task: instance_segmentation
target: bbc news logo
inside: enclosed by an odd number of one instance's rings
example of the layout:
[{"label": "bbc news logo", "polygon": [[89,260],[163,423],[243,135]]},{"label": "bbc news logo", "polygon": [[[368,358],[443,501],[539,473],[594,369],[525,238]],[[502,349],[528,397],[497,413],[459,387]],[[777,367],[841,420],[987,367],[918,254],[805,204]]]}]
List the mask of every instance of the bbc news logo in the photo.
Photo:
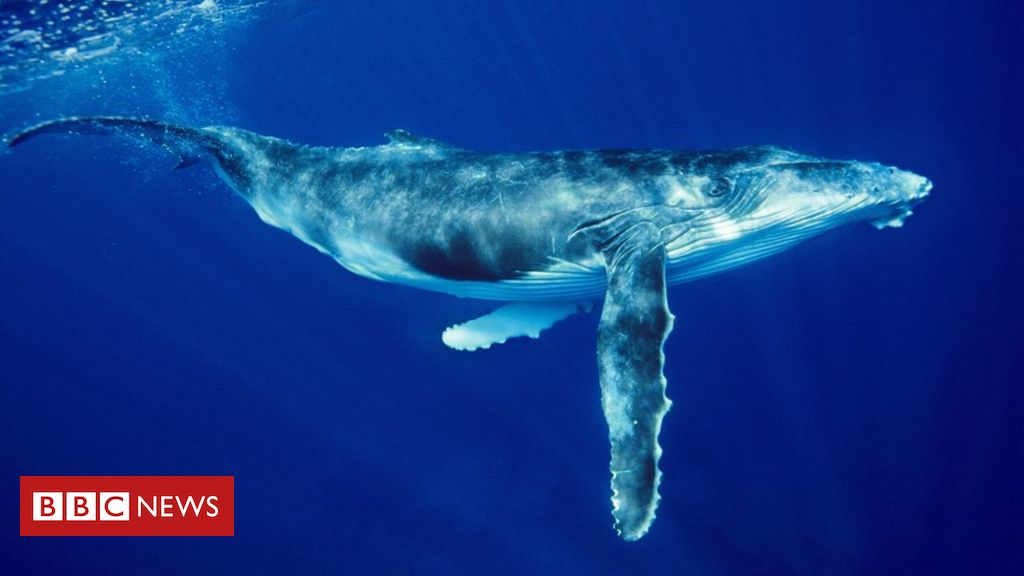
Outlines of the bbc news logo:
[{"label": "bbc news logo", "polygon": [[20,481],[20,532],[22,536],[234,536],[234,477],[227,476],[21,476]]},{"label": "bbc news logo", "polygon": [[[131,496],[129,492],[33,492],[33,521],[128,521],[131,516],[130,508]],[[215,495],[195,497],[190,495],[183,498],[178,495],[164,495],[150,497],[136,496],[137,509],[136,517],[142,517],[147,514],[151,517],[174,518],[177,514],[184,518],[191,515],[198,518],[201,514],[211,518],[217,517],[220,512],[217,502],[220,496]]]}]

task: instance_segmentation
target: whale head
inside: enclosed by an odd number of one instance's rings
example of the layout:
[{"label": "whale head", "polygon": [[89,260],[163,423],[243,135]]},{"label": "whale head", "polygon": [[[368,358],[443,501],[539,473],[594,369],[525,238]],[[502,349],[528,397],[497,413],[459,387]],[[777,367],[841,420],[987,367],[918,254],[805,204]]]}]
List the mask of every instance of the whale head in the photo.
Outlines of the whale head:
[{"label": "whale head", "polygon": [[880,228],[901,226],[905,218],[912,214],[912,207],[927,197],[933,185],[928,179],[911,172],[876,163],[828,160],[806,156],[798,156],[779,161],[750,166],[737,165],[731,172],[735,184],[733,192],[739,208],[737,215],[773,227],[828,229],[851,222],[866,221]]},{"label": "whale head", "polygon": [[877,228],[900,227],[916,205],[929,195],[932,185],[928,179],[914,173],[876,163],[823,159],[773,147],[751,147],[708,158],[701,167],[700,177],[706,205],[687,225],[687,231],[667,244],[673,281],[682,281],[723,271],[781,251],[795,244],[848,224],[866,221]]}]

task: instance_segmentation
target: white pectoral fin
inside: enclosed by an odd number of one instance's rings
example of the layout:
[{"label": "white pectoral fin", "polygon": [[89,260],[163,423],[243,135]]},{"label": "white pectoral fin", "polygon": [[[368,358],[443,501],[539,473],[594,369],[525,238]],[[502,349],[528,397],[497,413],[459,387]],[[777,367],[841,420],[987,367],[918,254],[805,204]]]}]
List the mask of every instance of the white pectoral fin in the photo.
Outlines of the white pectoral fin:
[{"label": "white pectoral fin", "polygon": [[551,301],[553,302],[512,302],[486,315],[467,322],[447,328],[442,335],[443,342],[453,349],[471,351],[506,342],[510,338],[525,336],[537,339],[541,332],[559,321],[579,312],[588,312],[592,306],[592,302]]},{"label": "white pectoral fin", "polygon": [[665,394],[666,382],[663,372],[664,357],[662,347],[672,327],[673,317],[668,307],[666,291],[665,251],[658,227],[649,222],[635,225],[619,234],[606,246],[608,286],[598,330],[597,351],[603,408],[608,426],[611,451],[612,499],[615,528],[622,538],[632,541],[641,538],[651,526],[660,497],[658,491],[661,475],[658,465],[662,451],[658,439],[663,419],[671,404]]}]

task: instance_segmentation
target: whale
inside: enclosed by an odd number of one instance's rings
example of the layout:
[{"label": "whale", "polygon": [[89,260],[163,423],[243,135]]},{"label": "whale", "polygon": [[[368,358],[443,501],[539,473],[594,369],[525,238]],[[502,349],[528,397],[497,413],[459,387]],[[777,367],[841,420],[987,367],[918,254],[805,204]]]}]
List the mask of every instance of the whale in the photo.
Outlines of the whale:
[{"label": "whale", "polygon": [[534,337],[560,320],[601,307],[596,344],[601,401],[610,443],[611,505],[614,531],[629,542],[645,536],[655,519],[661,481],[659,431],[672,402],[667,398],[663,347],[675,321],[667,300],[667,287],[727,271],[780,252],[837,228],[863,222],[878,228],[900,227],[933,186],[926,177],[878,163],[824,159],[773,145],[702,151],[610,149],[493,153],[474,151],[399,130],[388,132],[386,144],[358,147],[307,146],[233,127],[192,127],[143,118],[109,117],[68,117],[41,123],[16,134],[7,142],[12,148],[44,133],[111,134],[143,139],[158,144],[178,159],[178,168],[204,162],[268,224],[288,232],[359,276],[457,296],[501,302],[491,314],[448,326],[441,334],[442,343],[457,350],[479,350],[519,337]]}]

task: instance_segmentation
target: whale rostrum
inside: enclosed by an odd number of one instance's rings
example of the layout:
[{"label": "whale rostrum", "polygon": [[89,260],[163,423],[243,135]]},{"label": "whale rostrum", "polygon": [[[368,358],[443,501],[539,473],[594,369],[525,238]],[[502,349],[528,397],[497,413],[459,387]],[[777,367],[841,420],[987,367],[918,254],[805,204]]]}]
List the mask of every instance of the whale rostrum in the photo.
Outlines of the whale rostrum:
[{"label": "whale rostrum", "polygon": [[43,123],[15,135],[8,143],[14,147],[42,133],[118,134],[145,138],[178,156],[180,168],[203,160],[269,224],[283,229],[361,276],[465,297],[506,302],[492,314],[447,328],[441,340],[456,350],[476,350],[520,336],[535,337],[556,322],[603,301],[597,337],[597,355],[602,405],[611,443],[611,499],[615,530],[626,540],[638,540],[650,529],[660,497],[659,430],[671,403],[666,397],[663,345],[673,326],[666,287],[722,272],[778,252],[848,223],[865,222],[881,228],[900,226],[913,207],[929,194],[932,183],[919,175],[874,163],[827,160],[772,146],[755,146],[719,151],[627,150],[574,150],[515,153],[480,153],[397,130],[388,134],[388,144],[366,147],[311,147],[228,127],[193,128],[146,119],[110,117],[71,117]]}]

